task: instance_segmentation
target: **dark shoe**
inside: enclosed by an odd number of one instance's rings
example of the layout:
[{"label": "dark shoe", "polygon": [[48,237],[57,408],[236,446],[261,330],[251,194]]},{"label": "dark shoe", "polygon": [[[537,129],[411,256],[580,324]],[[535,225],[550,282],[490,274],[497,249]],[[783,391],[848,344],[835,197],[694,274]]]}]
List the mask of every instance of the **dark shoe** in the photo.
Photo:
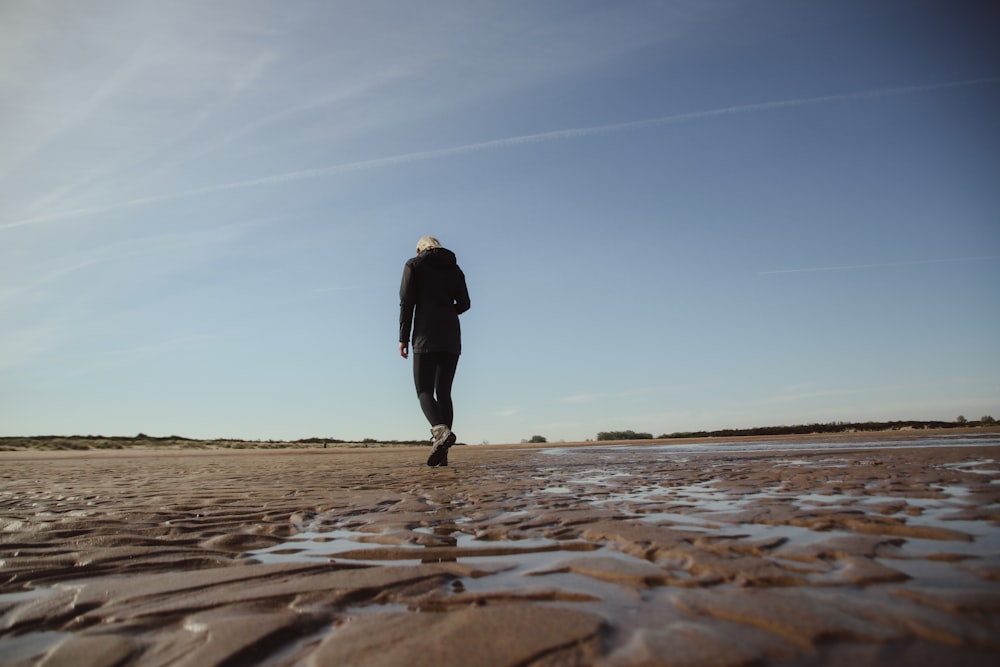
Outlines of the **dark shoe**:
[{"label": "dark shoe", "polygon": [[431,453],[427,461],[427,465],[434,467],[443,465],[447,465],[447,459],[448,449],[455,443],[457,439],[454,433],[449,428],[445,427],[437,432],[432,448]]}]

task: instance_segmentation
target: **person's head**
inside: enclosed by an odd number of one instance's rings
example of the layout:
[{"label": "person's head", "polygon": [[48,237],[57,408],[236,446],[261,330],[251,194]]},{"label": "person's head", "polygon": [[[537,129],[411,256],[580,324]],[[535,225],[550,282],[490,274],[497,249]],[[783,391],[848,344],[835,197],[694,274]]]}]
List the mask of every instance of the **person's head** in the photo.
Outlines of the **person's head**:
[{"label": "person's head", "polygon": [[427,250],[441,247],[440,243],[436,238],[429,236],[423,236],[417,241],[416,252],[419,254]]}]

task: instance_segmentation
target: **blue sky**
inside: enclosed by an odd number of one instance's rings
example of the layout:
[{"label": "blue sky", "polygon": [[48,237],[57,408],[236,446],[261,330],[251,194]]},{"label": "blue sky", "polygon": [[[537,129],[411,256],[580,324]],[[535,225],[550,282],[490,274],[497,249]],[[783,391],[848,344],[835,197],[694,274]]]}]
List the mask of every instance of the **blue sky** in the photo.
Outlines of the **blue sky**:
[{"label": "blue sky", "polygon": [[410,364],[396,350],[399,279],[418,237],[431,233],[456,252],[469,282],[473,308],[463,316],[464,351],[456,382],[456,431],[462,441],[580,440],[604,430],[674,431],[822,421],[1000,417],[1000,186],[1000,62],[994,3],[939,1],[440,1],[12,1],[0,3],[0,435],[81,434],[269,438],[421,438],[427,431],[413,392]]}]

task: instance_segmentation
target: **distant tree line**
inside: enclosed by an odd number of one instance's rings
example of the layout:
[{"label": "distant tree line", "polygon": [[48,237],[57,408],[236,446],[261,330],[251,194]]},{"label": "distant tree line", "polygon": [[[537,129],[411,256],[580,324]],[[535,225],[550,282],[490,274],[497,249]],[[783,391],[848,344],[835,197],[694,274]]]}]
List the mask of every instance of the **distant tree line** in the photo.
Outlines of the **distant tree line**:
[{"label": "distant tree line", "polygon": [[737,429],[726,429],[710,431],[699,431],[679,432],[660,435],[661,439],[717,437],[794,435],[854,432],[869,432],[911,429],[942,429],[983,425],[990,425],[995,423],[991,416],[985,416],[978,422],[971,422],[960,416],[955,422],[937,421],[898,421],[876,422],[836,422],[799,425],[786,425]]},{"label": "distant tree line", "polygon": [[[656,436],[656,439],[669,439],[722,437],[797,435],[854,432],[870,432],[898,430],[944,429],[962,427],[991,426],[997,423],[993,417],[988,415],[981,417],[979,421],[970,421],[961,415],[954,421],[931,421],[837,422],[794,425],[783,425],[747,428],[675,432]],[[654,439],[652,433],[638,432],[631,430],[598,432],[597,441]]]},{"label": "distant tree line", "polygon": [[[176,435],[166,436],[151,436],[143,433],[133,436],[76,435],[68,436],[53,435],[0,437],[0,451],[10,451],[27,448],[34,449],[61,450],[120,449],[136,447],[199,449],[209,448],[254,449],[304,448],[319,446],[338,445],[355,446],[352,442],[334,438],[312,437],[289,441],[275,440],[247,440],[227,438],[201,440]],[[429,445],[428,440],[380,440],[365,438],[360,444],[366,447],[371,446]]]},{"label": "distant tree line", "polygon": [[617,440],[653,439],[652,433],[642,433],[631,430],[626,430],[624,431],[613,431],[599,432],[596,439],[599,441]]}]

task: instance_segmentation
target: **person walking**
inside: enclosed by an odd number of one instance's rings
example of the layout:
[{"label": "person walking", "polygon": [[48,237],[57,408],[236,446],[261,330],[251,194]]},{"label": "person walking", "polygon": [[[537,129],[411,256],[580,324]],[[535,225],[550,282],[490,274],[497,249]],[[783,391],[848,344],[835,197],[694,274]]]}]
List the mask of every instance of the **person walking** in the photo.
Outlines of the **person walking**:
[{"label": "person walking", "polygon": [[404,267],[400,290],[399,353],[404,360],[409,357],[412,328],[413,376],[420,406],[431,427],[432,448],[427,466],[448,466],[448,449],[457,441],[453,430],[453,406],[451,390],[461,350],[461,333],[459,316],[471,307],[465,277],[453,252],[443,247],[435,237],[423,236],[417,243],[416,256],[408,260]]}]

